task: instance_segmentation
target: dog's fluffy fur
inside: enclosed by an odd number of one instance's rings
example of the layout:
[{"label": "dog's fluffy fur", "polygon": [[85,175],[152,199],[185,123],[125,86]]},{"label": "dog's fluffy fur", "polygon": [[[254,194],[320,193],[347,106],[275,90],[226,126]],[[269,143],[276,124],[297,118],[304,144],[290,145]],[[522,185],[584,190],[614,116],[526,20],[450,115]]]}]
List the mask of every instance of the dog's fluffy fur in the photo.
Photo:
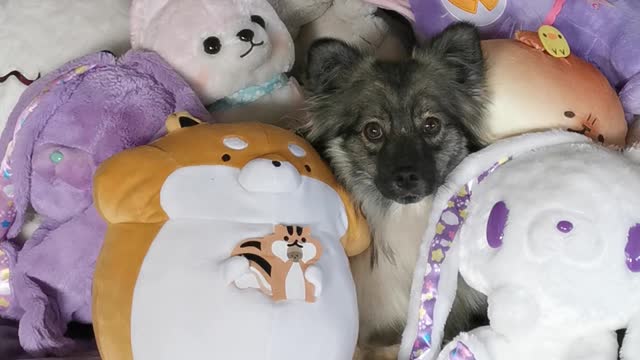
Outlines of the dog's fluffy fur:
[{"label": "dog's fluffy fur", "polygon": [[[300,131],[317,147],[332,167],[336,175],[361,207],[369,222],[373,236],[372,247],[352,260],[352,270],[357,289],[360,315],[360,357],[367,359],[397,357],[396,348],[405,325],[411,283],[420,241],[427,225],[433,193],[449,173],[468,153],[475,143],[473,134],[483,118],[487,99],[484,61],[477,28],[465,23],[459,23],[448,28],[424,46],[417,48],[411,58],[398,62],[379,61],[337,40],[319,40],[310,48],[308,60],[308,88],[312,94],[309,103],[310,123]],[[461,285],[462,291],[456,303],[449,326],[454,333],[465,328],[473,310],[482,307],[482,298]],[[373,346],[374,354],[365,352]]]}]

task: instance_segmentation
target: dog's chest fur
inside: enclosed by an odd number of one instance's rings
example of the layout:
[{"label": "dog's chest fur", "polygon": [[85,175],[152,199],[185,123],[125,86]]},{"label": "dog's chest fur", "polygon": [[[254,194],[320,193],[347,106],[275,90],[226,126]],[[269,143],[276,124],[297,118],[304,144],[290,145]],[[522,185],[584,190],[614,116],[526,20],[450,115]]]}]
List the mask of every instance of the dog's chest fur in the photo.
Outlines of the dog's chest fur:
[{"label": "dog's chest fur", "polygon": [[411,283],[422,237],[428,224],[432,202],[431,196],[418,203],[407,205],[394,204],[385,214],[367,210],[366,203],[363,208],[368,218],[374,238],[372,247],[351,260],[352,270],[357,289],[360,317],[360,339],[365,342],[395,343],[400,339],[396,336],[403,331],[406,320]]}]

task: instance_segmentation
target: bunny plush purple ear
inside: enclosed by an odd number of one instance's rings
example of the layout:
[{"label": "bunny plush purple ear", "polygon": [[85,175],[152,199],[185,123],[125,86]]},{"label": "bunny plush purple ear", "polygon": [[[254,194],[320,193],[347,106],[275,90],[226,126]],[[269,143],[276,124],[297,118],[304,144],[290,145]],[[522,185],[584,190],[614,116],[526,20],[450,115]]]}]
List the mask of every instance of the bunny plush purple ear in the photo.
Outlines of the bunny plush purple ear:
[{"label": "bunny plush purple ear", "polygon": [[[588,142],[588,138],[578,134],[556,131],[549,131],[544,133],[527,134],[500,141],[468,157],[452,173],[445,184],[439,190],[434,200],[432,213],[429,219],[429,225],[423,237],[412,286],[407,325],[404,332],[399,357],[403,360],[432,360],[438,357],[444,334],[444,327],[455,298],[459,271],[458,254],[459,244],[458,235],[467,218],[475,215],[468,211],[475,190],[480,187],[485,179],[513,158],[535,149],[558,144]],[[489,246],[496,248],[501,246],[503,232],[509,213],[508,205],[498,200],[493,206],[488,218],[486,236]]]},{"label": "bunny plush purple ear", "polygon": [[[18,235],[22,226],[29,201],[31,158],[35,139],[57,107],[70,95],[65,93],[61,84],[70,84],[81,80],[86,72],[98,65],[115,63],[115,58],[111,54],[104,52],[86,56],[71,62],[31,84],[22,95],[11,114],[0,140],[0,239],[12,238]],[[39,116],[31,116],[37,110]]]}]

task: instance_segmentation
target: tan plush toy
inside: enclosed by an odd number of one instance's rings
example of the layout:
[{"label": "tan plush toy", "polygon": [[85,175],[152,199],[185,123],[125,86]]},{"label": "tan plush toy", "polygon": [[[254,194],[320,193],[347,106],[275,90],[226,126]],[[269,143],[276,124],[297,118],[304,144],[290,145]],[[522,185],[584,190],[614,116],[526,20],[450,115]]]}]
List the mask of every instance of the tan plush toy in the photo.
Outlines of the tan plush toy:
[{"label": "tan plush toy", "polygon": [[[167,123],[169,134],[153,143],[120,153],[108,160],[97,170],[94,185],[96,207],[108,224],[105,242],[96,266],[93,296],[94,326],[101,355],[103,360],[130,360],[195,359],[213,356],[217,359],[274,359],[347,360],[352,358],[358,333],[358,316],[355,290],[347,257],[362,252],[370,243],[366,221],[334,178],[329,168],[311,146],[291,132],[265,124],[204,124],[185,113],[171,115]],[[292,334],[305,333],[292,341]]]}]

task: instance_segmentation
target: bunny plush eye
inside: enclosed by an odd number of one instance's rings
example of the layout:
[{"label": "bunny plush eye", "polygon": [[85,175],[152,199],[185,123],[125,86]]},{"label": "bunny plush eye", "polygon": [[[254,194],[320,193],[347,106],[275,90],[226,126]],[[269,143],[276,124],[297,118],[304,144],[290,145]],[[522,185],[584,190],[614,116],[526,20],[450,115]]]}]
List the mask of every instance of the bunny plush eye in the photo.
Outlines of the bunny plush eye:
[{"label": "bunny plush eye", "polygon": [[498,248],[502,245],[504,233],[509,214],[509,210],[503,200],[495,203],[490,212],[489,217],[487,222],[486,235],[487,242],[491,248]]}]

